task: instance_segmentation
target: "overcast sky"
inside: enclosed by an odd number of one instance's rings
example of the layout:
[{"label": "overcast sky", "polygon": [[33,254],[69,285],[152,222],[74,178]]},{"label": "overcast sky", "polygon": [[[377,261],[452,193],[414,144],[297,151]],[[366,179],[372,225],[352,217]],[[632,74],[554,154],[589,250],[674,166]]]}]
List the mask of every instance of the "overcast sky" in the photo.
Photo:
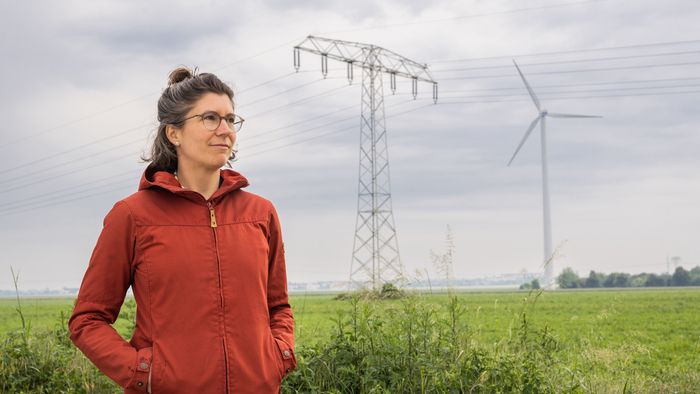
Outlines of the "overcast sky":
[{"label": "overcast sky", "polygon": [[417,100],[412,100],[410,82],[399,80],[396,96],[385,86],[393,205],[402,261],[408,273],[426,269],[435,276],[429,251],[444,252],[446,226],[451,225],[456,243],[455,276],[474,277],[542,270],[542,205],[539,134],[533,133],[510,168],[506,164],[536,113],[511,61],[516,58],[547,110],[600,115],[603,119],[552,119],[547,123],[553,238],[560,251],[554,271],[570,266],[584,276],[590,271],[665,272],[667,256],[680,256],[686,268],[700,264],[700,144],[698,100],[700,93],[700,3],[690,0],[524,1],[282,1],[180,1],[62,1],[4,2],[0,21],[0,117],[0,290],[13,288],[10,267],[19,272],[21,289],[78,287],[107,212],[115,202],[134,192],[145,165],[138,160],[155,130],[155,104],[171,69],[182,64],[215,73],[235,87],[237,112],[247,119],[239,138],[239,160],[233,167],[251,181],[248,190],[274,201],[283,224],[289,281],[346,280],[349,275],[357,202],[360,96],[359,69],[351,86],[345,80],[345,65],[330,60],[328,79],[321,78],[319,57],[302,52],[300,73],[294,73],[291,49],[309,34],[377,45],[429,66],[441,92],[438,105],[432,105],[430,86],[421,83]]}]

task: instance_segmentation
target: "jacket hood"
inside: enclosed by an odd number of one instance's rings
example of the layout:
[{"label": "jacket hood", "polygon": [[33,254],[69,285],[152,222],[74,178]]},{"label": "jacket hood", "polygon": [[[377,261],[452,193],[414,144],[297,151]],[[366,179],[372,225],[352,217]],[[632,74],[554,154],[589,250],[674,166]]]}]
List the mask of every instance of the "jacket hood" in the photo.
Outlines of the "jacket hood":
[{"label": "jacket hood", "polygon": [[[179,181],[175,178],[174,174],[167,171],[155,169],[149,165],[145,170],[141,178],[139,185],[139,191],[143,190],[160,188],[185,197],[191,197],[191,195],[201,195],[195,191],[183,189]],[[222,179],[219,187],[209,200],[214,200],[230,192],[240,189],[249,185],[248,180],[239,173],[228,169],[223,169],[219,171]]]}]

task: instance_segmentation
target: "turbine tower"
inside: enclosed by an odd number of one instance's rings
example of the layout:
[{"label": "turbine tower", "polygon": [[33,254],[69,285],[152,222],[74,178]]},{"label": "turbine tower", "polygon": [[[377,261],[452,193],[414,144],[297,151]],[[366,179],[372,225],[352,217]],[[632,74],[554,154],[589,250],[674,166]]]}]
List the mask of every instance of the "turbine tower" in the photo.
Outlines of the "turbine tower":
[{"label": "turbine tower", "polygon": [[396,75],[412,79],[412,95],[416,98],[419,81],[432,83],[433,101],[437,102],[437,84],[428,72],[427,65],[420,64],[383,48],[374,45],[309,36],[294,48],[294,67],[298,72],[300,65],[300,50],[321,55],[321,70],[324,77],[328,74],[328,58],[347,63],[347,78],[352,85],[354,67],[362,68],[362,78],[358,199],[355,232],[350,274],[351,287],[379,290],[384,283],[392,283],[400,286],[404,278],[400,257],[391,201],[387,134],[385,122],[383,84],[383,74],[389,74],[391,92],[396,92]]},{"label": "turbine tower", "polygon": [[553,271],[554,273],[551,227],[550,204],[548,180],[548,171],[546,141],[546,117],[559,118],[601,118],[601,116],[569,114],[557,113],[552,113],[541,107],[540,102],[515,61],[516,60],[512,60],[537,110],[539,115],[532,121],[515,151],[508,164],[509,167],[535,127],[540,123],[542,182],[543,204],[544,246],[544,256],[543,263],[545,271],[543,281],[544,287],[550,287],[554,284]]}]

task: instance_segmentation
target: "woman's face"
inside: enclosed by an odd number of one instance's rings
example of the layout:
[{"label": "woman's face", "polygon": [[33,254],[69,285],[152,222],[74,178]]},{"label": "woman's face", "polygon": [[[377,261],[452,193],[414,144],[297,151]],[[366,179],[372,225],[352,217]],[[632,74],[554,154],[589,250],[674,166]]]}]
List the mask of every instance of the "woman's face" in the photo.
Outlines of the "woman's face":
[{"label": "woman's face", "polygon": [[[176,146],[179,168],[204,169],[214,171],[219,169],[226,163],[230,156],[236,139],[236,134],[228,125],[224,118],[233,114],[232,102],[226,94],[206,93],[195,104],[184,118],[189,118],[181,128],[169,127],[167,132],[169,140]],[[201,116],[191,117],[212,112],[217,113],[222,119],[217,128],[213,131],[205,128]]]}]

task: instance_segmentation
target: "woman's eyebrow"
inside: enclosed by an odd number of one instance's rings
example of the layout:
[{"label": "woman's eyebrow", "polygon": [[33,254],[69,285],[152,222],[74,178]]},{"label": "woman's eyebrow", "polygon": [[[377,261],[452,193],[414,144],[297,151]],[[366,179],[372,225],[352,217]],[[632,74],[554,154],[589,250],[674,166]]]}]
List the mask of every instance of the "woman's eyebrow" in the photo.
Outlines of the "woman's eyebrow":
[{"label": "woman's eyebrow", "polygon": [[[201,113],[204,114],[210,113],[214,113],[218,115],[220,114],[216,111],[212,110],[205,110]],[[222,116],[231,116],[235,114],[234,112],[229,112],[223,115],[219,115]]]}]

